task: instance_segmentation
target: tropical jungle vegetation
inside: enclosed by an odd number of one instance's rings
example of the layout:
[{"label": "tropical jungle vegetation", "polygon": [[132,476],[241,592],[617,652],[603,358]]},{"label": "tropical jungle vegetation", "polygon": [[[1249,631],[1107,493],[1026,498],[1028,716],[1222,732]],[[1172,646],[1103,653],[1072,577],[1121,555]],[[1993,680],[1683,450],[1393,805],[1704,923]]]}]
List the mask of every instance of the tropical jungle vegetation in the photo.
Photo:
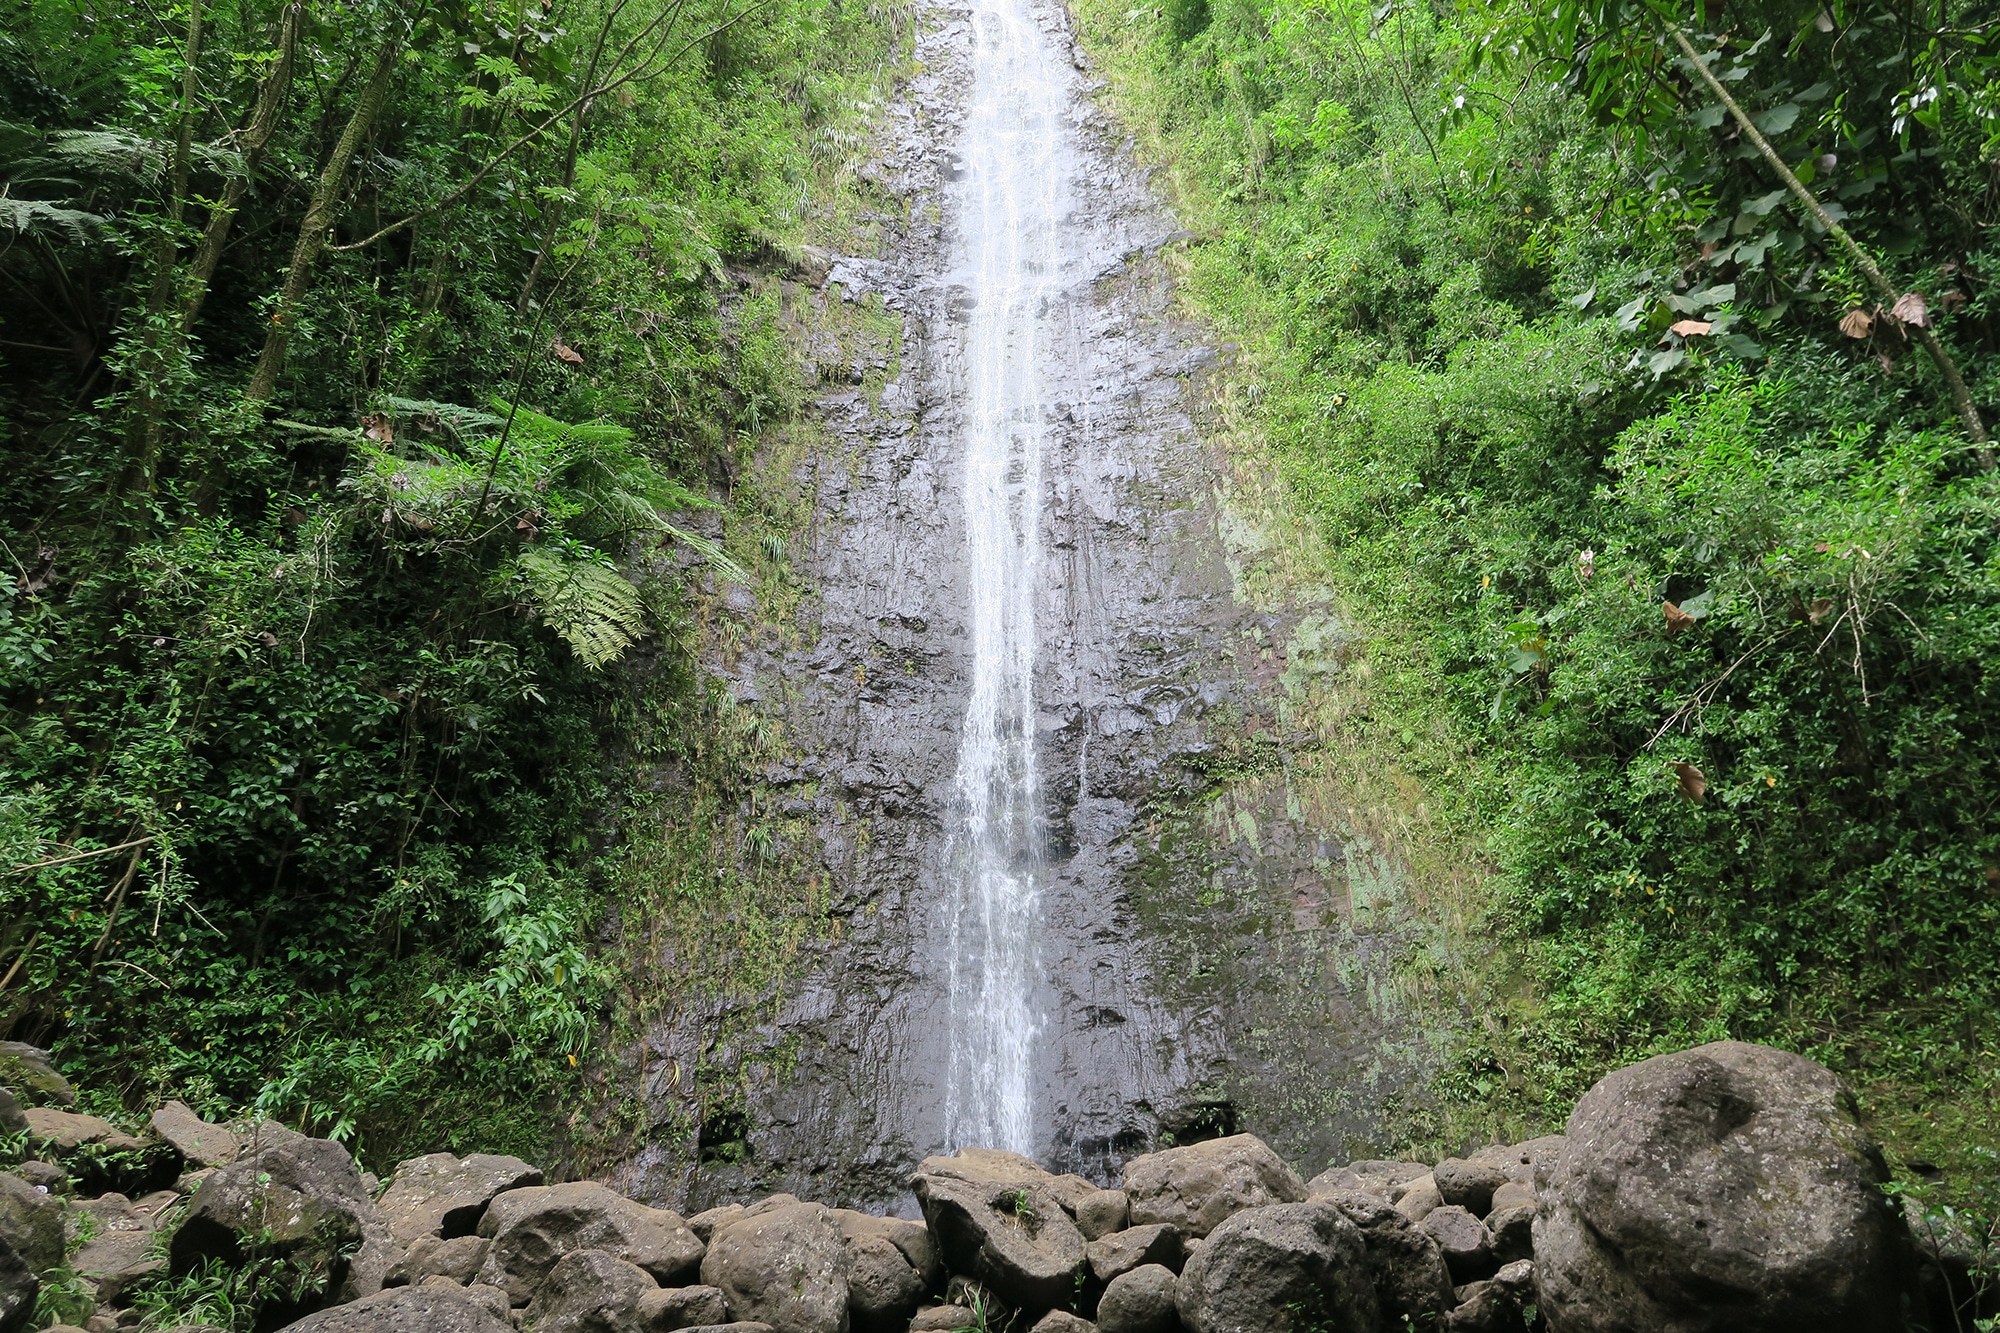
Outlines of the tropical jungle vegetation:
[{"label": "tropical jungle vegetation", "polygon": [[0,1027],[55,1050],[108,1107],[176,1095],[215,1115],[257,1110],[366,1147],[377,1162],[410,1145],[538,1153],[549,1136],[548,1096],[576,1078],[602,1008],[605,975],[591,940],[617,851],[614,773],[703,744],[708,706],[683,649],[688,588],[732,561],[704,532],[761,425],[792,410],[799,384],[768,305],[737,291],[747,269],[783,263],[851,160],[909,35],[904,10],[850,0],[168,0],[8,0],[0,28],[0,529],[8,572],[0,612]]},{"label": "tropical jungle vegetation", "polygon": [[1987,430],[2000,404],[2000,63],[1994,16],[1983,5],[1866,0],[1671,5],[1657,0],[1463,0],[1455,5],[1309,0],[1080,0],[1081,19],[1128,120],[1143,130],[1198,238],[1185,264],[1190,301],[1245,348],[1229,422],[1267,447],[1357,624],[1373,707],[1352,720],[1362,754],[1413,776],[1466,861],[1478,863],[1471,1038],[1440,1084],[1443,1102],[1510,1129],[1550,1125],[1609,1066],[1722,1036],[1774,1041],[1818,1056],[1862,1086],[1902,1161],[1993,1180],[2000,1025],[1992,945],[2000,926],[2000,838],[1994,764],[2000,739],[2000,489]]}]

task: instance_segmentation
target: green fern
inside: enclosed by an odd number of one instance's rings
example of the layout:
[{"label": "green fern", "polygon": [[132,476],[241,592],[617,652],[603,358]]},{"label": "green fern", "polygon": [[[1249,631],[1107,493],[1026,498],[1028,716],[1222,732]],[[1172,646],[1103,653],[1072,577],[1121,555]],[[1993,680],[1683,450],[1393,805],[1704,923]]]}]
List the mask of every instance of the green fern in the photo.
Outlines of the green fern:
[{"label": "green fern", "polygon": [[567,559],[552,550],[525,550],[514,561],[534,610],[572,649],[584,664],[596,670],[615,660],[648,632],[646,609],[638,590],[616,570],[589,558]]}]

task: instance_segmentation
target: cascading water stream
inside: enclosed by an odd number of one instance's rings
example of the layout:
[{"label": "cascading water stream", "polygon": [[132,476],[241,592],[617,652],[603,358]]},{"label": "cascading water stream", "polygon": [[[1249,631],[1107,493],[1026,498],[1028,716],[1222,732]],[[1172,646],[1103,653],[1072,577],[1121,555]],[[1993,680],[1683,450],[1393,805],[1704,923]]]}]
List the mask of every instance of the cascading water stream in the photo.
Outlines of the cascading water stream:
[{"label": "cascading water stream", "polygon": [[1040,1024],[1036,1007],[1040,796],[1035,747],[1035,615],[1042,492],[1044,324],[1058,306],[1065,167],[1065,90],[1025,0],[1000,0],[974,14],[975,88],[962,143],[963,184],[959,258],[972,298],[965,343],[965,507],[972,686],[960,733],[951,866],[958,888],[949,908],[951,1041],[946,1103],[948,1143],[1033,1151],[1033,1050]]}]

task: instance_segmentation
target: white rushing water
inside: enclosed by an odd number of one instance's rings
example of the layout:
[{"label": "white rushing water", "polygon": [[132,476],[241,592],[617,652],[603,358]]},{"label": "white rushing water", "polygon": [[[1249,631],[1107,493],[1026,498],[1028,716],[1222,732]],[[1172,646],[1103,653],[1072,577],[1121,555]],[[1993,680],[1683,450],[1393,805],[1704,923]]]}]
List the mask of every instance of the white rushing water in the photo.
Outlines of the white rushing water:
[{"label": "white rushing water", "polygon": [[952,865],[959,884],[950,915],[951,1058],[946,1101],[948,1143],[1033,1151],[1032,1056],[1040,1025],[1036,1005],[1040,796],[1034,733],[1035,610],[1042,492],[1044,327],[1061,302],[1059,278],[1067,144],[1065,86],[1025,0],[1000,0],[974,13],[974,92],[962,143],[963,188],[958,260],[972,301],[965,341],[965,506],[972,686],[960,736]]}]

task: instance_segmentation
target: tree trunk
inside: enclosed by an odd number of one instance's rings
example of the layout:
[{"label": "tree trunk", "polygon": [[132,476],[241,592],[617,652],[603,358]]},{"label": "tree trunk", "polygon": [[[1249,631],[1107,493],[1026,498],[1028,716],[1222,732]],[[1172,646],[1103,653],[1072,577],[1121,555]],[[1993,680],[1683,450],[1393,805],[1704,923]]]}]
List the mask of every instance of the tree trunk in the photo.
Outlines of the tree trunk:
[{"label": "tree trunk", "polygon": [[251,403],[268,403],[274,391],[315,263],[337,218],[342,184],[358,149],[392,84],[399,39],[393,35],[384,42],[371,75],[318,180],[296,240],[283,290],[253,376],[244,396]]},{"label": "tree trunk", "polygon": [[285,8],[277,50],[277,60],[261,86],[249,125],[242,138],[243,172],[226,183],[223,197],[209,216],[204,236],[191,268],[180,313],[180,332],[187,334],[196,321],[242,200],[248,191],[288,96],[297,42],[304,20],[305,0],[294,0]]}]

